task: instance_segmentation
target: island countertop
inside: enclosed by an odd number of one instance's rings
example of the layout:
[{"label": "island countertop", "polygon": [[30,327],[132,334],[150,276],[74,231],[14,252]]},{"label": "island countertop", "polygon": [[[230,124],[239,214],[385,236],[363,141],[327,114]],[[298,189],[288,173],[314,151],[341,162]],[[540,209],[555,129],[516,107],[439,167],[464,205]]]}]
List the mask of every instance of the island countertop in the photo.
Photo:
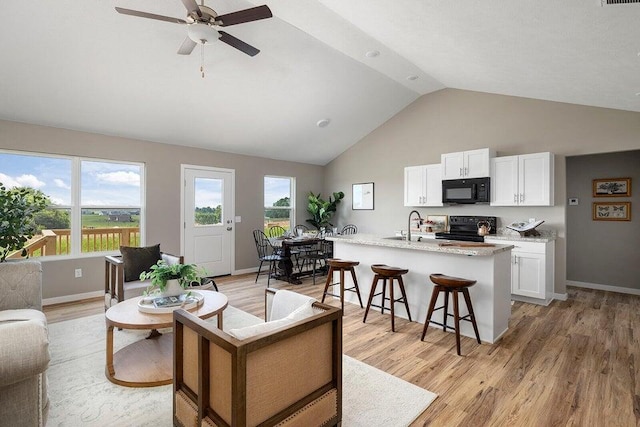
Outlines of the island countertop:
[{"label": "island countertop", "polygon": [[343,242],[352,244],[385,247],[389,248],[404,249],[470,256],[490,256],[513,249],[513,245],[504,244],[490,244],[493,246],[480,247],[464,246],[475,242],[465,242],[444,240],[422,239],[422,241],[414,241],[408,242],[397,237],[385,237],[369,234],[352,234],[354,235],[336,236],[327,236],[327,240]]}]

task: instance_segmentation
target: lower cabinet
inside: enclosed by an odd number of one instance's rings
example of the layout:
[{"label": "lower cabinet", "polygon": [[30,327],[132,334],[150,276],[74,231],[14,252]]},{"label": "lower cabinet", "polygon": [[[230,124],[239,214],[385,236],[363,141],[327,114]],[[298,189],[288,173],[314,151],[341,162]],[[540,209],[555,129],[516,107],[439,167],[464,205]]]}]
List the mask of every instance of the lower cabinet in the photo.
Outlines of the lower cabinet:
[{"label": "lower cabinet", "polygon": [[554,261],[555,247],[554,242],[536,242],[496,240],[488,238],[484,240],[490,243],[515,245],[511,256],[511,275],[512,281],[511,285],[512,299],[539,304],[547,305],[553,300],[554,286]]}]

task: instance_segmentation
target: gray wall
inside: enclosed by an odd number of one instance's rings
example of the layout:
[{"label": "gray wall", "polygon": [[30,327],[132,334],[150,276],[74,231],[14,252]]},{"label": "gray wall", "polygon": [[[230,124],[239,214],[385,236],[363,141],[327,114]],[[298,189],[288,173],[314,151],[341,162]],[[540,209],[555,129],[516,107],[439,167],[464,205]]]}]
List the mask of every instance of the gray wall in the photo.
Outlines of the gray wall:
[{"label": "gray wall", "polygon": [[[597,284],[640,289],[640,222],[639,218],[640,200],[640,151],[568,157],[566,162],[567,178],[567,196],[579,198],[579,206],[567,206],[567,280]],[[592,188],[592,179],[631,176],[632,190],[631,197],[593,197]],[[592,202],[631,202],[631,221],[593,221],[592,216]]]},{"label": "gray wall", "polygon": [[[405,166],[440,163],[440,154],[492,146],[500,156],[550,151],[555,153],[555,207],[492,207],[483,205],[418,209],[423,216],[428,214],[465,215],[485,214],[498,216],[501,225],[520,219],[536,218],[546,220],[541,228],[557,230],[555,292],[565,294],[566,260],[565,206],[565,156],[636,149],[640,148],[640,113],[629,112],[451,89],[447,89],[424,95],[337,158],[326,167],[324,192],[343,190],[346,196],[338,211],[337,220],[340,224],[352,222],[358,225],[361,231],[388,234],[405,227],[410,209],[403,206],[403,170]],[[375,182],[375,211],[351,211],[351,184],[370,181]]]},{"label": "gray wall", "polygon": [[[242,222],[236,225],[235,270],[257,267],[257,256],[251,230],[263,227],[263,175],[296,176],[297,222],[304,222],[307,217],[306,208],[306,195],[308,191],[320,192],[323,187],[323,168],[319,166],[224,153],[200,149],[148,142],[61,129],[4,121],[0,121],[0,148],[54,154],[74,155],[107,159],[142,162],[146,164],[147,188],[146,197],[147,207],[146,244],[160,243],[164,251],[176,254],[180,253],[180,164],[187,164],[236,169],[236,215],[242,216]],[[104,256],[54,261],[45,259],[43,266],[43,298],[49,298],[90,292],[104,289]],[[74,268],[83,268],[83,278],[74,279]]]}]

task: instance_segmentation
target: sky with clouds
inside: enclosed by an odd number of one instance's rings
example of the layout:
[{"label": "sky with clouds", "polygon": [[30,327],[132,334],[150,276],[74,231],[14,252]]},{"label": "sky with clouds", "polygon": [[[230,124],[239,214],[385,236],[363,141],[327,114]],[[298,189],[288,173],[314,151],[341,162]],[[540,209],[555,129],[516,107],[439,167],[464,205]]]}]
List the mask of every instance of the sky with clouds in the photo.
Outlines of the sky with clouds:
[{"label": "sky with clouds", "polygon": [[273,202],[274,203],[282,198],[287,197],[291,197],[291,178],[265,177],[264,201],[265,205],[263,206],[268,207],[273,206]]},{"label": "sky with clouds", "polygon": [[[72,163],[71,159],[52,157],[33,156],[7,153],[0,153],[0,182],[9,188],[24,186],[37,189],[48,195],[54,204],[63,205],[71,205]],[[140,178],[142,170],[140,166],[125,164],[96,161],[81,161],[81,202],[83,206],[139,207],[141,203],[140,198]]]}]

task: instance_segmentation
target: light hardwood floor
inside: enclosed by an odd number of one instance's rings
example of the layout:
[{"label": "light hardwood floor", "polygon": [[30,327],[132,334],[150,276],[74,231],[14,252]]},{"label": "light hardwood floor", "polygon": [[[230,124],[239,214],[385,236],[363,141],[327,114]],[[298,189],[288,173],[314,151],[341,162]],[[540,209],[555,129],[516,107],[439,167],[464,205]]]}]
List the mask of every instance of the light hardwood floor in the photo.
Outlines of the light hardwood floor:
[{"label": "light hardwood floor", "polygon": [[[424,342],[419,341],[423,325],[402,319],[396,320],[396,333],[390,332],[390,320],[387,314],[371,311],[366,324],[361,323],[364,310],[353,304],[345,304],[343,347],[346,354],[438,394],[438,398],[418,419],[412,426],[640,426],[640,296],[635,296],[577,288],[568,288],[569,299],[564,302],[556,301],[547,307],[515,302],[513,306],[509,330],[501,340],[493,345],[478,345],[473,339],[462,337],[462,356],[456,356],[454,335],[431,327]],[[231,305],[264,318],[264,291],[266,279],[263,275],[256,285],[253,274],[215,279],[220,291],[227,295]],[[50,323],[103,312],[102,298],[96,300],[45,307],[45,311]],[[272,280],[271,287],[290,289],[321,299],[323,285],[306,280],[300,286]]]}]

